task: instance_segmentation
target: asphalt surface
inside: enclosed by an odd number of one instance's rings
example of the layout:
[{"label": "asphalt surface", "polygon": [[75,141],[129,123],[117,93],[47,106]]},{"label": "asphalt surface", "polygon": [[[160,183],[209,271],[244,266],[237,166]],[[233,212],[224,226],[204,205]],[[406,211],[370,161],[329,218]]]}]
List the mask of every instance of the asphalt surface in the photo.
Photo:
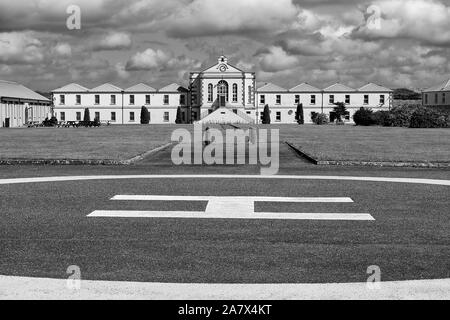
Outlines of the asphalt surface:
[{"label": "asphalt surface", "polygon": [[[80,267],[83,279],[152,282],[211,283],[312,283],[365,282],[368,276],[367,267],[374,265],[380,266],[383,281],[450,278],[450,250],[449,187],[399,183],[325,180],[243,179],[196,178],[192,179],[148,179],[58,182],[6,185],[0,185],[1,212],[0,227],[0,275],[44,277],[65,279],[67,267],[74,264]],[[369,212],[376,221],[241,220],[215,219],[90,218],[86,216],[96,210],[176,210],[205,211],[206,202],[180,201],[110,201],[114,195],[153,195],[311,197],[351,197],[355,203],[280,203],[262,202],[256,204],[255,211],[333,213]],[[173,166],[170,159],[170,150],[165,150],[133,166],[28,166],[0,167],[0,178],[96,175],[173,174],[260,174],[260,166]],[[316,167],[299,158],[285,145],[280,145],[280,175],[316,175],[420,178],[425,179],[450,179],[450,170],[342,167]]]}]

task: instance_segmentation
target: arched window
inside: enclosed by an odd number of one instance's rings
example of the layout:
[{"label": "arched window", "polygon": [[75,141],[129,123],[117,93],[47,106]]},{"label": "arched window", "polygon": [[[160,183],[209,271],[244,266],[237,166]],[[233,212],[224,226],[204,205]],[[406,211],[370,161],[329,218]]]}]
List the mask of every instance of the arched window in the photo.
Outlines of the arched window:
[{"label": "arched window", "polygon": [[225,101],[229,102],[229,87],[227,82],[223,80],[221,80],[218,84],[218,95],[219,101],[221,96],[225,97]]},{"label": "arched window", "polygon": [[233,90],[233,96],[232,101],[234,102],[238,102],[238,88],[237,84],[233,84],[232,89],[233,87],[232,92]]},{"label": "arched window", "polygon": [[208,86],[208,102],[213,102],[213,86],[214,85],[210,84]]}]

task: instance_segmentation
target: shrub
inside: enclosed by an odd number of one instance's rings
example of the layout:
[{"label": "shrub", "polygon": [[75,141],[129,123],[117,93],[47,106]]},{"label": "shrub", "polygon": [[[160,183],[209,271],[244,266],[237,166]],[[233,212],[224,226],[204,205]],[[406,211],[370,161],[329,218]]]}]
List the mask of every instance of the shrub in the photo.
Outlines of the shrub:
[{"label": "shrub", "polygon": [[410,123],[411,117],[415,110],[421,106],[418,105],[405,105],[397,107],[396,107],[391,110],[392,122],[392,126],[397,127],[409,127]]},{"label": "shrub", "polygon": [[368,108],[364,108],[362,107],[357,111],[356,111],[353,117],[355,124],[361,126],[370,126],[375,124],[374,114],[372,110]]},{"label": "shrub", "polygon": [[177,110],[176,119],[175,123],[177,124],[181,124],[183,122],[182,119],[182,111],[180,105]]},{"label": "shrub", "polygon": [[140,121],[141,124],[149,124],[150,120],[150,114],[148,110],[145,106],[142,106],[141,110]]},{"label": "shrub", "polygon": [[416,109],[413,113],[410,120],[410,128],[442,128],[447,127],[447,120],[445,115],[435,110],[427,108],[422,107]]},{"label": "shrub", "polygon": [[262,123],[265,124],[269,124],[271,123],[270,114],[270,110],[268,105],[265,105],[263,113]]},{"label": "shrub", "polygon": [[298,104],[297,107],[296,118],[297,122],[299,125],[303,125],[304,123],[304,115],[303,104]]},{"label": "shrub", "polygon": [[313,122],[317,125],[323,125],[328,123],[329,122],[328,117],[326,114],[322,113],[318,113],[313,116]]},{"label": "shrub", "polygon": [[373,113],[372,117],[375,124],[376,125],[387,127],[389,127],[393,125],[393,116],[390,111],[378,111]]},{"label": "shrub", "polygon": [[333,110],[336,116],[336,119],[338,123],[342,122],[342,117],[346,115],[347,111],[345,104],[341,102],[339,102],[335,103],[336,107],[334,107],[334,110]]}]

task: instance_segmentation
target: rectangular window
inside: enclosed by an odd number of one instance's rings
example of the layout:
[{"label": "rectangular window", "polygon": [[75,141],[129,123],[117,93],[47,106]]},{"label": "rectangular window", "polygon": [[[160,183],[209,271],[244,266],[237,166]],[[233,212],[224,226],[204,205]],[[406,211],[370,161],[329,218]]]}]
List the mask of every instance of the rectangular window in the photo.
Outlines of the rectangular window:
[{"label": "rectangular window", "polygon": [[295,95],[295,103],[296,105],[300,104],[300,95]]},{"label": "rectangular window", "polygon": [[146,105],[150,105],[151,103],[151,96],[149,95],[147,95],[145,96],[146,102],[145,101]]},{"label": "rectangular window", "polygon": [[100,95],[95,95],[95,104],[98,105],[100,104]]},{"label": "rectangular window", "polygon": [[442,93],[442,104],[445,104],[446,102],[446,97],[445,93]]},{"label": "rectangular window", "polygon": [[130,122],[134,122],[135,120],[135,113],[134,112],[130,112],[129,116],[130,114]]},{"label": "rectangular window", "polygon": [[95,120],[96,118],[99,122],[100,120],[100,112],[95,112]]},{"label": "rectangular window", "polygon": [[65,121],[65,112],[60,112],[60,119],[61,121]]},{"label": "rectangular window", "polygon": [[315,95],[311,95],[311,100],[310,101],[311,105],[315,105],[316,103],[316,96]]},{"label": "rectangular window", "polygon": [[369,104],[369,95],[364,95],[364,103],[365,105]]},{"label": "rectangular window", "polygon": [[380,95],[380,104],[383,104],[384,106],[385,102],[385,96],[384,95]]},{"label": "rectangular window", "polygon": [[81,95],[76,95],[76,104],[79,105],[81,104]]},{"label": "rectangular window", "polygon": [[265,95],[261,95],[260,98],[260,104],[265,104]]},{"label": "rectangular window", "polygon": [[164,95],[164,104],[167,105],[169,104],[169,95]]},{"label": "rectangular window", "polygon": [[63,105],[65,104],[65,96],[64,95],[60,95],[60,104]]},{"label": "rectangular window", "polygon": [[110,100],[111,105],[115,105],[116,103],[116,96],[115,95],[111,95]]},{"label": "rectangular window", "polygon": [[116,112],[111,112],[111,121],[115,122],[116,120]]},{"label": "rectangular window", "polygon": [[281,122],[281,112],[276,112],[276,120],[277,122]]},{"label": "rectangular window", "polygon": [[180,105],[185,105],[186,97],[183,93],[181,96],[180,94]]},{"label": "rectangular window", "polygon": [[134,105],[135,103],[135,96],[134,95],[130,95],[129,98],[129,103],[130,105]]},{"label": "rectangular window", "polygon": [[81,121],[81,112],[76,112],[76,121]]},{"label": "rectangular window", "polygon": [[251,115],[251,111],[246,111],[246,113],[247,115]]},{"label": "rectangular window", "polygon": [[329,98],[329,104],[334,104],[334,95],[330,95]]},{"label": "rectangular window", "polygon": [[169,122],[170,121],[169,116],[169,112],[164,112],[164,122]]},{"label": "rectangular window", "polygon": [[277,105],[281,104],[281,95],[276,95],[276,104],[279,104]]},{"label": "rectangular window", "polygon": [[346,95],[345,98],[345,102],[346,104],[350,104],[351,100],[350,95]]}]

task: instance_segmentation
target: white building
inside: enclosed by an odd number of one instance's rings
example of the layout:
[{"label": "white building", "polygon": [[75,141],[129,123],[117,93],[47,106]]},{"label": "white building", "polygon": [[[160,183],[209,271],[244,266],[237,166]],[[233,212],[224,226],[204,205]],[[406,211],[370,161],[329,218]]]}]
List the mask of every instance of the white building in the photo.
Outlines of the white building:
[{"label": "white building", "polygon": [[15,82],[5,81],[0,80],[0,127],[20,127],[25,125],[30,122],[43,122],[50,114],[50,100],[22,85]]},{"label": "white building", "polygon": [[432,87],[423,91],[422,96],[422,103],[424,106],[441,107],[450,107],[450,79],[440,84]]},{"label": "white building", "polygon": [[150,122],[154,124],[171,123],[175,122],[178,107],[181,106],[185,119],[187,116],[187,110],[188,90],[174,83],[158,90],[142,83],[134,86],[127,89],[123,89],[108,83],[92,89],[86,88],[78,84],[73,83],[52,91],[54,104],[54,114],[59,121],[83,121],[85,109],[89,109],[90,117],[91,121],[96,118],[102,121],[108,121],[114,124],[139,124],[142,105],[150,111]]},{"label": "white building", "polygon": [[230,64],[225,56],[221,56],[216,64],[202,71],[190,73],[189,89],[173,84],[158,90],[144,84],[140,84],[124,90],[110,84],[105,84],[96,88],[88,89],[76,84],[72,84],[53,91],[56,116],[61,121],[73,121],[82,120],[85,107],[90,109],[91,119],[98,118],[102,121],[109,121],[120,124],[140,123],[140,111],[142,106],[146,106],[150,112],[150,123],[156,124],[165,123],[175,123],[178,108],[180,107],[182,122],[187,123],[200,122],[205,123],[226,122],[259,123],[266,104],[271,112],[271,123],[296,123],[295,118],[298,104],[303,104],[305,123],[312,123],[313,113],[325,113],[333,120],[335,103],[340,102],[345,103],[348,110],[346,121],[351,122],[354,112],[363,106],[377,110],[388,110],[392,104],[392,90],[372,83],[365,85],[357,90],[338,83],[322,90],[307,83],[300,84],[289,90],[270,83],[256,89],[256,73],[244,71]]}]

